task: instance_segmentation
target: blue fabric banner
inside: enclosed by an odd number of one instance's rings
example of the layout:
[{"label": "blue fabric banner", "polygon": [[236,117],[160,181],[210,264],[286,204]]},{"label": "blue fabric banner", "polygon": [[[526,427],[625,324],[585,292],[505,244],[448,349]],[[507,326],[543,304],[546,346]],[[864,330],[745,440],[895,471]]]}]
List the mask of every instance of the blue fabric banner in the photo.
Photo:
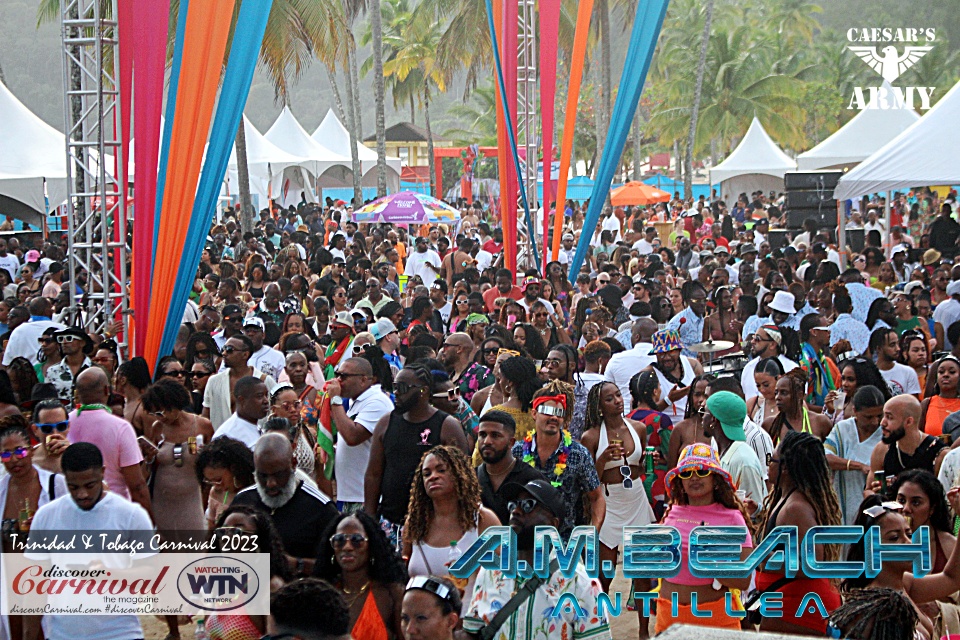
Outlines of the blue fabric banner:
[{"label": "blue fabric banner", "polygon": [[[531,250],[533,254],[537,270],[541,271],[539,255],[535,239],[535,228],[531,214],[526,192],[524,187],[525,183],[524,177],[520,169],[521,165],[517,148],[517,140],[512,126],[511,111],[508,103],[502,65],[498,46],[492,46],[500,91],[504,109],[507,131],[518,179],[519,189],[525,214],[525,218],[528,229],[528,238]],[[497,39],[491,0],[485,0],[488,20],[488,26],[492,42],[496,43]],[[510,203],[501,204],[501,208],[505,211],[512,211]]]},{"label": "blue fabric banner", "polygon": [[641,0],[635,18],[627,54],[602,156],[598,165],[595,183],[575,255],[569,267],[568,274],[571,284],[575,282],[587,253],[593,234],[590,230],[596,228],[626,143],[670,0]]},{"label": "blue fabric banner", "polygon": [[[193,285],[196,270],[215,211],[222,181],[227,169],[232,148],[241,120],[245,104],[253,78],[273,0],[244,0],[240,8],[205,158],[183,251],[174,287],[170,309],[184,309]],[[179,313],[172,313],[165,322],[159,354],[171,354],[182,317]],[[174,118],[168,117],[165,124],[169,128]],[[165,130],[165,145],[170,133]],[[176,89],[171,79],[171,92]],[[181,33],[178,27],[178,42]]]}]

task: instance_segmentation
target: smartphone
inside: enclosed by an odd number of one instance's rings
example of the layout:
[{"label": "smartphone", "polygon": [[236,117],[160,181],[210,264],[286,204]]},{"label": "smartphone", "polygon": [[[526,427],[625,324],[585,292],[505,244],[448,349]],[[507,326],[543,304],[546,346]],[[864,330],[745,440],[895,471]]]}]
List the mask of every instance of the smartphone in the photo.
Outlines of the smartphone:
[{"label": "smartphone", "polygon": [[147,449],[152,451],[155,453],[159,452],[159,448],[151,441],[144,436],[139,436],[137,439],[139,443],[145,445]]}]

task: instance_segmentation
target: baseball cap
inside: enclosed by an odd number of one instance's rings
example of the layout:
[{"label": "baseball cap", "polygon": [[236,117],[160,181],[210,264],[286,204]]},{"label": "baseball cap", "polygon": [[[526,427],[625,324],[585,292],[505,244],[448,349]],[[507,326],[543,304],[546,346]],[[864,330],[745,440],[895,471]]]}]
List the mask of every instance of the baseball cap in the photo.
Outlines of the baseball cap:
[{"label": "baseball cap", "polygon": [[352,331],[353,325],[353,319],[351,313],[348,311],[341,311],[336,313],[332,320],[331,324],[344,326],[349,327]]},{"label": "baseball cap", "polygon": [[368,330],[374,337],[375,341],[379,342],[383,338],[392,333],[397,333],[397,328],[389,318],[380,318],[375,324],[368,326]]},{"label": "baseball cap", "polygon": [[221,313],[224,318],[229,315],[242,313],[242,310],[240,306],[236,304],[226,304],[222,309]]},{"label": "baseball cap", "polygon": [[557,518],[562,518],[565,510],[564,501],[560,492],[544,479],[535,479],[523,484],[513,482],[505,484],[501,491],[501,495],[508,501],[514,500],[521,492],[526,491]]},{"label": "baseball cap", "polygon": [[25,256],[25,262],[29,263],[32,262],[38,262],[40,259],[40,255],[39,251],[35,250],[29,250]]},{"label": "baseball cap", "polygon": [[746,414],[746,403],[740,396],[728,391],[720,391],[710,395],[707,400],[707,408],[720,424],[724,433],[730,440],[742,442],[746,441],[745,431],[743,425]]},{"label": "baseball cap", "polygon": [[908,251],[906,246],[902,244],[899,244],[892,248],[891,257],[899,253],[904,253],[905,255]]},{"label": "baseball cap", "polygon": [[249,317],[244,320],[242,325],[244,328],[249,327],[258,327],[261,331],[265,331],[265,325],[262,319],[254,316],[253,317]]}]

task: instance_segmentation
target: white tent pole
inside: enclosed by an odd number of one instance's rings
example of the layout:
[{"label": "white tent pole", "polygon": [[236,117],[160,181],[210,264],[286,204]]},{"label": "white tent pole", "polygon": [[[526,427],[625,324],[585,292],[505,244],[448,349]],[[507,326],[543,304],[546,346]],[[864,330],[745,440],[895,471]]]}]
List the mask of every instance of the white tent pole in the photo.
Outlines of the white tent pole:
[{"label": "white tent pole", "polygon": [[839,253],[841,265],[841,272],[845,270],[847,266],[847,251],[845,228],[844,201],[837,201],[838,231],[838,237],[837,235]]},{"label": "white tent pole", "polygon": [[891,259],[892,245],[892,229],[890,208],[891,192],[887,190],[884,207],[884,216],[886,227],[886,232],[885,251],[887,260]]}]

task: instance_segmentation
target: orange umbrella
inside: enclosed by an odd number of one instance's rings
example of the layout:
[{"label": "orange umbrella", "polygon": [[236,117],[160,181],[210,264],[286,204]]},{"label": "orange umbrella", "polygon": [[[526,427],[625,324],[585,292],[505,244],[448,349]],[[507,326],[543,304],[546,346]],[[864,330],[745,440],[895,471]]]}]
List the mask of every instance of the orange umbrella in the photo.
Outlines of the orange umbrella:
[{"label": "orange umbrella", "polygon": [[648,205],[660,202],[666,202],[670,200],[672,196],[668,193],[646,184],[642,182],[629,182],[622,186],[611,191],[611,202],[614,206],[637,205]]}]

